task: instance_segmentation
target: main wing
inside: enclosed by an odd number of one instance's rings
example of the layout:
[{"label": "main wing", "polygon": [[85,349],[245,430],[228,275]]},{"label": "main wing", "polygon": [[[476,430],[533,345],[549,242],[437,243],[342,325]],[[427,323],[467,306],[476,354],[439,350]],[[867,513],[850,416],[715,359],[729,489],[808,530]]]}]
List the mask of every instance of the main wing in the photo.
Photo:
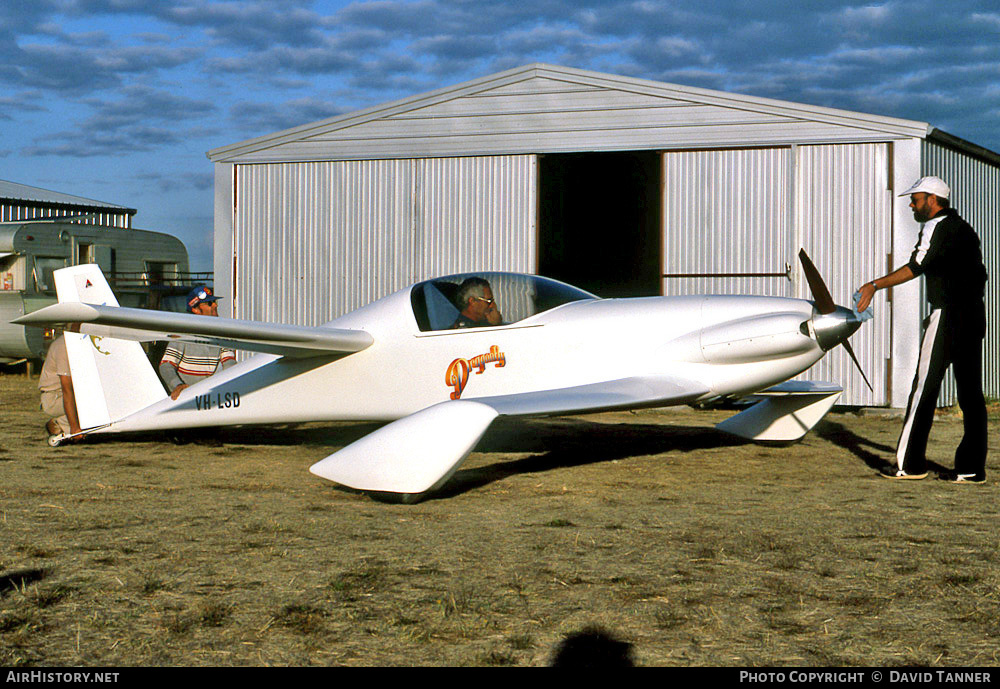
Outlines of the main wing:
[{"label": "main wing", "polygon": [[344,355],[360,351],[373,344],[373,337],[365,331],[301,326],[209,317],[200,315],[91,304],[79,302],[65,302],[49,306],[11,321],[16,324],[44,326],[78,322],[84,324],[81,331],[88,335],[138,341],[160,340],[192,342],[280,355],[293,358]]},{"label": "main wing", "polygon": [[627,378],[559,389],[442,402],[395,421],[356,441],[310,467],[312,473],[345,486],[361,490],[418,496],[442,486],[471,452],[497,416],[544,416],[683,404],[694,401],[710,391],[701,383],[671,376],[659,375]]},{"label": "main wing", "polygon": [[679,405],[693,402],[709,392],[709,388],[700,382],[669,375],[649,375],[631,377],[565,388],[470,399],[493,407],[499,415],[524,416],[561,415],[638,408]]}]

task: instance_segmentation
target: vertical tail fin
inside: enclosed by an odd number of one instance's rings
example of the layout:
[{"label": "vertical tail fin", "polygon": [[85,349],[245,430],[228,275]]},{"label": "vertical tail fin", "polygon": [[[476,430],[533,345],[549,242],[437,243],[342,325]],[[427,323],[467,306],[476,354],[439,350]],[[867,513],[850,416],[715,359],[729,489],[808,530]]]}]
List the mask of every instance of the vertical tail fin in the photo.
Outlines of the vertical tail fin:
[{"label": "vertical tail fin", "polygon": [[[66,343],[81,427],[85,429],[107,425],[166,397],[166,393],[140,343],[88,335],[88,326],[84,323],[80,333],[65,332]],[[59,303],[78,302],[118,307],[119,304],[98,265],[87,264],[56,270],[54,274]]]}]

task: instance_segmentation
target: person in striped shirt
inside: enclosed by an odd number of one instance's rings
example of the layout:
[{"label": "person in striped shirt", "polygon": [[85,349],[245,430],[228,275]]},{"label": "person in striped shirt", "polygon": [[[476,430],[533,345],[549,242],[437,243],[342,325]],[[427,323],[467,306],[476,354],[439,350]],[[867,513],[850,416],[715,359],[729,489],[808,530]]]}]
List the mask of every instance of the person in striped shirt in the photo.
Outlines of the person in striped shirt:
[{"label": "person in striped shirt", "polygon": [[[235,354],[232,350],[211,345],[179,342],[168,346],[159,364],[159,374],[169,390],[171,398],[176,400],[183,389],[236,363]],[[211,288],[200,286],[190,292],[188,296],[187,308],[190,313],[207,316],[218,317],[218,298],[212,292]]]}]

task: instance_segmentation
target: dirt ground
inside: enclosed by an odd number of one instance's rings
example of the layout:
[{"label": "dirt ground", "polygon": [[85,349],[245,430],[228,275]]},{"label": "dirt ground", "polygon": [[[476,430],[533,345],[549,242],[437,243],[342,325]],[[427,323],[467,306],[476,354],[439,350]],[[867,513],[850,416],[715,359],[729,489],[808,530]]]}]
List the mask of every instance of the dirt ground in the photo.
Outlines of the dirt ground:
[{"label": "dirt ground", "polygon": [[[308,473],[311,464],[376,426],[339,423],[220,430],[216,442],[176,444],[165,437],[119,439],[51,449],[45,444],[33,380],[6,374],[0,381],[0,665],[116,666],[179,665],[531,666],[548,664],[560,639],[593,626],[630,645],[635,664],[665,666],[996,666],[1000,649],[999,409],[991,407],[989,482],[984,486],[956,486],[942,481],[892,482],[875,475],[892,454],[900,419],[834,412],[799,444],[776,448],[744,443],[717,433],[711,426],[732,412],[682,409],[497,423],[440,496],[414,505],[391,504],[337,487]],[[959,415],[940,414],[932,434],[931,457],[946,469],[962,429]]]}]

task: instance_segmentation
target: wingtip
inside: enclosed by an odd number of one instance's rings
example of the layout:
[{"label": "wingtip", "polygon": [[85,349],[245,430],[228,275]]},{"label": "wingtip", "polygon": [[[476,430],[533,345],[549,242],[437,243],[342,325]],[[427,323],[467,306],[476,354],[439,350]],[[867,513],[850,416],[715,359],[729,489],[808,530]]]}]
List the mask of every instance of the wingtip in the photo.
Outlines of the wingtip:
[{"label": "wingtip", "polygon": [[97,310],[90,305],[80,302],[67,302],[54,304],[24,315],[10,321],[12,324],[23,325],[33,325],[42,326],[62,323],[85,322],[95,319],[98,315]]}]

